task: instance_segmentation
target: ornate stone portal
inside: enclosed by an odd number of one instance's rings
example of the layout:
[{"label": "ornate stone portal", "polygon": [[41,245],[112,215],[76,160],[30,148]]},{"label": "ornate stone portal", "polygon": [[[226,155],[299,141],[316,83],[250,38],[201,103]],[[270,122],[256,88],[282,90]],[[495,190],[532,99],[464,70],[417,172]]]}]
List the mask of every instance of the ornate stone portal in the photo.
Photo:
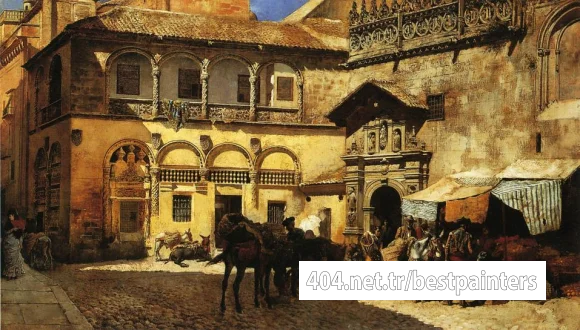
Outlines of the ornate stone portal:
[{"label": "ornate stone portal", "polygon": [[[347,205],[344,234],[347,242],[356,242],[360,234],[371,229],[372,221],[376,211],[371,204],[372,194],[382,187],[389,187],[395,190],[400,197],[422,189],[427,186],[429,162],[431,158],[431,152],[425,151],[426,147],[417,137],[417,130],[425,123],[427,106],[410,96],[383,82],[366,82],[328,115],[338,126],[347,127],[346,153],[342,158],[346,165],[344,181],[347,187]],[[356,141],[364,141],[362,148],[358,147]],[[381,201],[382,204],[390,201]]]}]

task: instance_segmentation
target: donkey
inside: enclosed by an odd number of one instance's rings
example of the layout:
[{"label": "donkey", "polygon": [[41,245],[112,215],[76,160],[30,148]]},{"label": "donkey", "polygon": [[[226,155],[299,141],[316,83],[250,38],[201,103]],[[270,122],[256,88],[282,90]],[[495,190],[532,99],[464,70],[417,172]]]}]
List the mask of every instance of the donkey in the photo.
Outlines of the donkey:
[{"label": "donkey", "polygon": [[193,243],[193,239],[192,234],[190,229],[189,229],[183,233],[185,234],[180,235],[179,232],[165,232],[158,234],[155,238],[155,250],[156,262],[161,260],[160,252],[160,248],[164,246],[171,250],[176,246],[182,243],[187,243],[185,242]]},{"label": "donkey", "polygon": [[200,235],[202,241],[200,244],[198,241],[191,243],[178,245],[173,248],[168,259],[165,263],[166,264],[171,261],[178,265],[182,267],[188,267],[190,266],[182,262],[185,260],[202,260],[207,261],[211,260],[210,251],[211,248],[210,243],[210,236],[206,236]]}]

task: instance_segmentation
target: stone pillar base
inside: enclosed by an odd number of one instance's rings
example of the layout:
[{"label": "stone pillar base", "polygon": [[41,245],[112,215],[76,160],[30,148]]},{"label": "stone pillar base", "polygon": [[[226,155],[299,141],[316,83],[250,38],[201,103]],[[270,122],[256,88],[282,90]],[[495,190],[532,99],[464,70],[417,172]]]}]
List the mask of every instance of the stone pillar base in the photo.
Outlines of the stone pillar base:
[{"label": "stone pillar base", "polygon": [[359,240],[359,237],[363,234],[363,230],[362,228],[354,227],[346,227],[344,232],[343,233],[343,234],[345,238],[345,244],[349,244],[353,243],[357,244]]}]

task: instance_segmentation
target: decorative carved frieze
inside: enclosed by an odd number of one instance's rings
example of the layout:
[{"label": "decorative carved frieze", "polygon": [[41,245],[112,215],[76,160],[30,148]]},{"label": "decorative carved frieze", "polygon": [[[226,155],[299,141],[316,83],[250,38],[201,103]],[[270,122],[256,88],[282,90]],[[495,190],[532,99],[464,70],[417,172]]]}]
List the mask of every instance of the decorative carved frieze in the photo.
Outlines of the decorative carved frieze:
[{"label": "decorative carved frieze", "polygon": [[250,121],[250,106],[222,105],[209,105],[209,119],[214,121],[218,120],[227,122],[230,121]]},{"label": "decorative carved frieze", "polygon": [[162,114],[168,118],[171,124],[174,128],[177,131],[184,126],[188,119],[202,119],[202,105],[197,102],[192,102],[173,100],[163,100],[161,106],[162,110]]},{"label": "decorative carved frieze", "polygon": [[300,122],[300,112],[296,112],[295,110],[283,111],[279,111],[278,109],[274,110],[270,110],[266,108],[259,108],[257,112],[257,116],[256,121],[263,121],[285,123],[296,123]]},{"label": "decorative carved frieze", "polygon": [[[444,45],[443,49],[447,49],[450,44],[465,44],[470,39],[462,39],[463,34],[470,37],[494,34],[498,37],[510,36],[504,32],[518,30],[523,27],[518,12],[522,10],[521,0],[403,0],[400,4],[394,0],[390,9],[384,0],[378,9],[375,0],[371,0],[371,9],[367,12],[365,0],[363,0],[359,12],[355,1],[350,12],[350,51],[351,59],[347,66],[357,66],[369,64],[365,54],[373,54],[372,58],[379,61],[387,61],[408,56],[418,55],[418,52],[439,50],[438,45]],[[431,44],[428,49],[424,48],[424,44]]]},{"label": "decorative carved frieze", "polygon": [[151,100],[144,100],[122,99],[109,99],[109,113],[117,115],[126,115],[140,117],[150,117],[153,112],[153,106]]}]

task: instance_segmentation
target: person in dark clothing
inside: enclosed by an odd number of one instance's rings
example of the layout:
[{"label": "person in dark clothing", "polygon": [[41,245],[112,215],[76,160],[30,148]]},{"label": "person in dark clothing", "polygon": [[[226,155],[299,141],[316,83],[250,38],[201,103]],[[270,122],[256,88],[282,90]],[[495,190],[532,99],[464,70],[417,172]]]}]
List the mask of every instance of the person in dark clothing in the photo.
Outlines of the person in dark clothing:
[{"label": "person in dark clothing", "polygon": [[285,219],[282,223],[288,232],[287,236],[288,240],[293,242],[304,239],[305,235],[305,233],[302,229],[298,228],[295,228],[295,219],[294,217],[290,217]]}]

